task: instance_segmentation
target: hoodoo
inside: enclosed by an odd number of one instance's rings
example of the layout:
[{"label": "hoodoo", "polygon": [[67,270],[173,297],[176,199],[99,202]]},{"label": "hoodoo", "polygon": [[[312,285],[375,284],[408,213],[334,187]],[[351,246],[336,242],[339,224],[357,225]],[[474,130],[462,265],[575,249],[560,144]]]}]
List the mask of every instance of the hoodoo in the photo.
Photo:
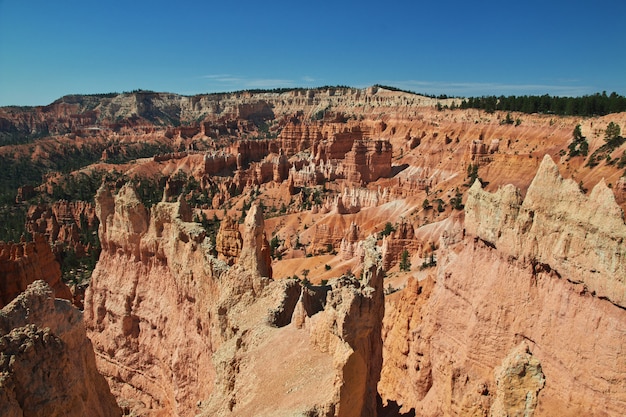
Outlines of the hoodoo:
[{"label": "hoodoo", "polygon": [[[626,363],[622,360],[626,330],[626,172],[625,113],[594,114],[618,106],[623,97],[601,95],[585,98],[520,97],[525,111],[497,111],[518,102],[507,98],[435,98],[378,86],[362,89],[343,87],[239,92],[188,96],[139,90],[130,93],[64,97],[46,107],[0,107],[0,250],[0,414],[14,415],[257,416],[373,417],[420,416],[621,416],[626,408]],[[593,104],[593,114],[560,115],[566,106],[581,112]]]}]

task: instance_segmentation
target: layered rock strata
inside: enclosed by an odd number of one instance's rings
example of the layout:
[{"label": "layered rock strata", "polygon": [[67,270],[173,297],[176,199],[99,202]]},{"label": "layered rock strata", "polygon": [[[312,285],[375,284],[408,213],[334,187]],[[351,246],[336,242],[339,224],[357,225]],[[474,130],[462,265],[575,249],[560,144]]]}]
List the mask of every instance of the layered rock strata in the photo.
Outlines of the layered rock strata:
[{"label": "layered rock strata", "polygon": [[44,281],[36,281],[0,312],[0,406],[1,414],[5,416],[121,416],[122,412],[118,406],[104,378],[97,372],[93,348],[86,335],[81,313],[66,300],[54,299],[52,289]]},{"label": "layered rock strata", "polygon": [[183,202],[161,202],[148,211],[141,203],[132,187],[124,186],[115,197],[105,188],[101,188],[96,197],[103,250],[86,297],[85,315],[89,334],[95,346],[99,368],[108,379],[116,396],[138,415],[188,415],[200,412],[206,415],[283,416],[305,413],[323,416],[370,416],[375,411],[376,387],[382,362],[381,328],[384,305],[380,260],[371,244],[363,280],[347,277],[334,281],[327,287],[306,287],[295,281],[273,281],[269,246],[265,237],[263,214],[257,205],[251,206],[243,226],[241,251],[236,263],[230,267],[209,255],[208,239],[199,225],[190,222],[191,212]]},{"label": "layered rock strata", "polygon": [[61,280],[61,269],[52,252],[48,243],[43,235],[35,234],[33,242],[9,243],[0,242],[0,307],[3,307],[21,293],[32,283],[37,280],[42,280],[48,283],[52,288],[56,297],[72,301],[73,297],[69,288]]},{"label": "layered rock strata", "polygon": [[546,155],[522,202],[520,191],[511,186],[503,187],[493,194],[482,191],[480,183],[476,182],[470,190],[466,206],[466,229],[468,233],[477,236],[493,245],[502,253],[531,264],[539,264],[568,279],[583,283],[589,291],[600,297],[607,298],[621,307],[626,307],[626,227],[621,209],[617,204],[612,190],[601,180],[588,196],[582,193],[579,186],[574,180],[561,178],[556,164]]},{"label": "layered rock strata", "polygon": [[[465,228],[452,227],[441,236],[436,266],[423,281],[410,281],[407,288],[389,297],[384,329],[384,363],[379,390],[384,401],[392,400],[422,416],[456,415],[620,416],[626,408],[626,363],[620,360],[626,327],[626,311],[619,296],[624,264],[619,241],[624,238],[622,217],[600,185],[586,198],[570,180],[562,180],[551,161],[545,159],[523,202],[519,192],[508,186],[490,195],[474,184],[466,205]],[[580,239],[581,230],[586,230],[587,239]],[[570,245],[560,245],[568,235]]]},{"label": "layered rock strata", "polygon": [[403,220],[402,220],[395,231],[383,238],[382,249],[383,268],[386,270],[390,269],[401,261],[402,253],[406,250],[409,254],[413,254],[417,252],[421,252],[423,248],[423,242],[416,238],[413,225]]},{"label": "layered rock strata", "polygon": [[378,180],[379,178],[388,177],[391,173],[392,147],[389,141],[379,140],[371,140],[369,141],[355,141],[351,150],[345,157],[344,168],[345,170],[344,175],[349,182],[359,184],[366,184]]},{"label": "layered rock strata", "polygon": [[148,211],[139,200],[134,189],[126,184],[115,197],[103,186],[96,195],[96,209],[100,222],[99,234],[102,245],[102,252],[85,297],[85,320],[88,333],[94,344],[99,369],[107,378],[115,395],[136,413],[158,415],[189,415],[195,412],[197,399],[209,395],[216,374],[209,355],[220,341],[214,335],[212,313],[218,296],[216,260],[210,256],[210,243],[201,225],[191,222],[191,212],[184,202],[159,203]]}]

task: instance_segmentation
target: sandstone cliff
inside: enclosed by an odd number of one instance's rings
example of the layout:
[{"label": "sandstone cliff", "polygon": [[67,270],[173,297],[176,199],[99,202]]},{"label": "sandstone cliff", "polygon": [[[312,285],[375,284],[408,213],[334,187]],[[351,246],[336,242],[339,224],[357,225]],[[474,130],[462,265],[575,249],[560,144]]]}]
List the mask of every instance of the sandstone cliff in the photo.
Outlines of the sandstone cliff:
[{"label": "sandstone cliff", "polygon": [[55,299],[49,286],[42,281],[35,281],[11,303],[2,309],[0,316],[0,414],[7,416],[118,416],[122,414],[104,378],[97,372],[93,348],[86,335],[81,313],[67,301]]},{"label": "sandstone cliff", "polygon": [[0,307],[4,306],[26,289],[28,285],[37,280],[44,280],[53,288],[55,297],[71,300],[73,297],[69,289],[61,280],[61,269],[53,254],[47,241],[42,235],[36,234],[33,242],[24,242],[15,244],[0,242]]},{"label": "sandstone cliff", "polygon": [[384,306],[380,257],[370,243],[363,280],[347,277],[332,281],[328,287],[307,287],[293,280],[273,281],[262,212],[257,204],[252,206],[244,222],[241,252],[236,263],[231,268],[208,255],[209,249],[201,226],[189,222],[191,215],[184,202],[156,204],[148,213],[130,186],[125,186],[114,196],[105,188],[100,189],[96,198],[103,250],[86,297],[85,317],[89,334],[95,346],[99,368],[108,379],[118,400],[136,413],[143,415],[188,415],[198,412],[208,415],[273,416],[300,414],[326,416],[371,416],[376,408],[376,387],[382,364],[382,346],[381,329]]},{"label": "sandstone cliff", "polygon": [[85,297],[85,319],[88,333],[94,344],[99,369],[109,380],[112,390],[118,398],[138,413],[149,411],[154,414],[171,415],[188,415],[194,412],[197,398],[207,396],[210,392],[215,372],[209,356],[219,341],[213,337],[211,313],[217,298],[217,284],[210,252],[209,241],[200,225],[191,222],[191,212],[184,202],[169,203],[161,202],[148,211],[139,200],[133,188],[125,185],[115,197],[103,186],[96,195],[96,211],[100,220],[100,238],[103,250]]},{"label": "sandstone cliff", "polygon": [[594,187],[589,196],[584,195],[577,184],[572,179],[564,180],[560,175],[558,169],[550,157],[546,155],[522,202],[520,192],[511,186],[504,187],[493,194],[482,191],[478,181],[470,189],[466,206],[466,228],[468,233],[477,236],[495,246],[501,253],[532,264],[538,263],[571,281],[583,283],[589,291],[600,297],[607,298],[621,307],[626,307],[626,227],[621,209],[616,203],[613,192],[601,181]]},{"label": "sandstone cliff", "polygon": [[[215,390],[203,405],[203,415],[238,416],[374,416],[376,412],[376,387],[382,364],[382,349],[381,328],[384,311],[383,280],[380,258],[370,243],[367,249],[363,280],[348,275],[331,281],[327,286],[317,287],[304,286],[295,280],[265,281],[257,274],[234,269],[226,273],[223,279],[230,289],[222,303],[225,343],[216,351],[214,358],[217,374]],[[254,283],[246,293],[241,292],[242,282]]]},{"label": "sandstone cliff", "polygon": [[[619,305],[624,265],[623,246],[616,243],[624,237],[622,216],[600,186],[589,198],[581,194],[576,185],[559,177],[551,161],[545,159],[523,202],[519,192],[508,186],[493,194],[486,193],[474,184],[466,206],[465,232],[456,225],[441,235],[436,268],[430,271],[427,279],[410,283],[406,289],[389,297],[384,329],[384,363],[379,390],[383,400],[396,400],[406,411],[413,408],[418,416],[452,415],[619,416],[626,407],[626,365],[620,360],[626,325],[626,310]],[[570,236],[570,245],[560,245],[565,236]],[[586,230],[587,239],[580,238],[581,230]]]}]

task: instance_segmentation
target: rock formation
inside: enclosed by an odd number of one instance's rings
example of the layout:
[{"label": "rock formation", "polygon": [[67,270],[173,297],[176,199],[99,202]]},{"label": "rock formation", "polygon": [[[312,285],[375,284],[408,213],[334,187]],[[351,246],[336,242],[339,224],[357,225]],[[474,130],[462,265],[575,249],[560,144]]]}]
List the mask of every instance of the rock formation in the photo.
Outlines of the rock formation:
[{"label": "rock formation", "polygon": [[376,404],[377,386],[382,366],[382,343],[381,334],[384,311],[383,274],[380,256],[375,251],[372,240],[365,243],[365,258],[363,266],[363,279],[361,283],[349,277],[345,277],[332,284],[323,310],[311,323],[313,344],[324,352],[331,352],[340,377],[335,380],[335,389],[338,390],[337,409],[335,416],[376,416]]},{"label": "rock formation", "polygon": [[61,269],[53,254],[47,241],[42,235],[36,234],[33,242],[24,242],[15,244],[0,242],[0,307],[4,306],[26,289],[28,285],[37,280],[44,280],[53,288],[55,297],[69,300],[73,298],[69,289],[61,280]]},{"label": "rock formation", "polygon": [[346,155],[344,165],[345,172],[344,175],[349,182],[357,184],[366,184],[377,180],[382,177],[388,177],[391,172],[392,146],[388,141],[378,140],[374,141],[355,141],[351,150]]},{"label": "rock formation", "polygon": [[388,270],[400,262],[403,251],[407,250],[409,254],[420,252],[423,248],[423,243],[417,239],[416,239],[413,225],[403,220],[402,220],[395,231],[383,238],[382,251],[383,269]]},{"label": "rock formation", "polygon": [[[0,164],[10,172],[34,174],[69,168],[65,163],[71,155],[88,165],[71,174],[82,193],[102,179],[114,190],[129,179],[139,187],[124,186],[114,196],[105,186],[98,191],[96,208],[83,209],[66,202],[32,210],[28,229],[56,236],[79,252],[83,221],[94,227],[93,211],[99,216],[102,253],[85,300],[85,320],[96,351],[96,361],[128,415],[332,416],[375,415],[376,381],[381,400],[378,415],[486,415],[621,415],[626,407],[624,367],[620,358],[625,331],[624,226],[619,207],[626,209],[624,142],[609,151],[603,130],[610,121],[625,127],[626,113],[587,118],[515,113],[513,125],[504,113],[458,108],[459,100],[442,100],[376,87],[366,89],[335,88],[183,96],[143,91],[95,96],[66,96],[48,106],[32,108],[0,107],[0,140],[18,145],[0,147]],[[396,232],[377,243],[390,276],[382,330],[382,278],[367,267],[361,280],[345,270],[358,274],[372,247],[362,238],[379,234],[386,222],[400,223]],[[27,243],[2,247],[1,263],[22,278],[35,272]],[[266,217],[254,206],[242,226],[223,219],[214,254],[207,232],[191,218],[237,218],[253,199],[269,209]],[[56,195],[63,177],[51,172],[37,188],[16,184],[4,195],[27,199],[36,191],[45,202]],[[429,261],[405,274],[392,270],[404,249]],[[571,155],[572,130],[580,123],[590,156]],[[168,179],[165,201],[146,208],[140,201]],[[271,265],[264,224],[277,240],[280,258]],[[9,284],[6,293],[17,294],[25,285]],[[17,214],[21,208],[5,206],[6,213]],[[468,178],[483,179],[469,190]],[[48,265],[47,254],[33,264]],[[287,279],[296,273],[307,280]],[[540,159],[549,154],[556,164]]]},{"label": "rock formation", "polygon": [[307,149],[313,145],[319,143],[322,139],[322,135],[318,125],[316,124],[302,123],[298,120],[294,118],[291,123],[287,123],[279,136],[280,146],[287,156],[291,156]]},{"label": "rock formation", "polygon": [[341,241],[340,245],[339,256],[344,260],[349,260],[355,258],[361,258],[362,252],[362,246],[359,227],[356,223],[351,223],[344,237]]},{"label": "rock formation", "polygon": [[239,229],[239,225],[233,218],[226,216],[221,221],[219,230],[216,237],[216,246],[215,248],[218,254],[219,258],[225,261],[230,265],[232,265],[241,252],[242,246],[242,238]]},{"label": "rock formation", "polygon": [[[348,276],[332,280],[326,287],[306,287],[293,280],[266,282],[261,291],[256,291],[255,300],[251,305],[248,292],[227,292],[224,324],[226,342],[214,353],[217,375],[215,390],[210,398],[203,402],[203,415],[240,416],[291,416],[295,415],[336,416],[373,416],[376,412],[376,387],[382,364],[382,349],[381,328],[384,311],[383,276],[379,258],[371,242],[367,247],[363,280]],[[254,281],[259,279],[259,274],[246,274],[244,270],[232,275],[234,269],[225,274],[224,279],[230,282],[229,288],[241,288],[242,279]]]},{"label": "rock formation", "polygon": [[81,313],[67,301],[54,298],[51,288],[42,281],[35,281],[13,301],[2,309],[0,316],[0,413],[6,416],[121,416],[121,412],[105,380],[97,371],[93,348],[86,335]]},{"label": "rock formation", "polygon": [[[96,197],[103,251],[86,297],[86,322],[97,353],[99,368],[109,380],[115,395],[135,413],[181,415],[198,412],[208,415],[292,415],[298,412],[308,412],[326,416],[369,416],[375,411],[376,387],[382,364],[382,345],[381,330],[384,305],[380,257],[370,243],[363,280],[346,277],[331,282],[330,287],[309,288],[292,281],[273,281],[262,212],[257,204],[252,206],[245,218],[241,251],[236,263],[230,269],[208,255],[204,234],[198,225],[188,222],[191,215],[184,203],[159,203],[148,213],[129,186],[124,186],[115,197],[103,187]],[[325,382],[323,390],[317,386],[321,377]],[[259,385],[252,382],[257,379],[269,382]]]},{"label": "rock formation", "polygon": [[[379,391],[384,401],[394,400],[403,406],[403,412],[413,408],[417,415],[533,415],[537,416],[620,415],[626,406],[626,364],[619,360],[626,324],[626,310],[619,305],[620,274],[612,275],[606,271],[622,271],[624,266],[617,241],[624,236],[622,215],[604,194],[602,185],[587,199],[570,180],[561,180],[550,159],[545,159],[523,202],[518,191],[508,186],[490,195],[475,184],[466,205],[465,234],[455,226],[442,235],[436,266],[424,281],[410,283],[406,289],[390,296],[386,310],[384,337],[384,363]],[[588,230],[588,239],[583,241],[578,238],[578,230]],[[570,236],[571,245],[560,245],[565,236]],[[594,273],[589,270],[589,260],[595,261]],[[571,262],[583,267],[577,270],[571,267]]]},{"label": "rock formation", "polygon": [[513,350],[495,370],[495,381],[496,389],[495,398],[490,410],[490,416],[496,417],[503,416],[517,416],[522,417],[534,414],[537,404],[538,394],[545,384],[545,378],[539,361],[532,356],[525,340]]},{"label": "rock formation", "polygon": [[213,337],[211,313],[216,303],[217,285],[215,281],[219,263],[209,255],[211,245],[201,226],[191,222],[191,212],[184,202],[159,203],[148,211],[139,200],[133,188],[126,184],[115,197],[104,186],[99,190],[96,199],[96,210],[100,219],[99,237],[102,243],[102,252],[85,297],[85,320],[89,336],[94,344],[99,369],[108,379],[115,395],[137,413],[164,413],[168,415],[188,415],[196,409],[197,398],[204,398],[210,393],[215,372],[209,356],[219,341]]},{"label": "rock formation", "polygon": [[244,227],[243,240],[240,258],[235,268],[242,269],[248,273],[252,273],[261,277],[272,278],[272,273],[270,251],[269,244],[266,238],[264,230],[264,222],[263,213],[258,204],[253,204],[244,222]]},{"label": "rock formation", "polygon": [[78,254],[84,254],[86,249],[80,240],[80,232],[87,232],[82,229],[88,229],[95,228],[97,224],[97,220],[93,204],[81,201],[68,201],[62,200],[49,205],[38,205],[30,207],[27,214],[26,225],[27,231],[31,234],[40,234],[45,236],[51,245],[62,243],[70,247]]},{"label": "rock formation", "polygon": [[569,280],[582,282],[590,292],[609,299],[616,304],[626,308],[626,227],[621,209],[616,203],[613,193],[602,181],[595,186],[589,196],[584,195],[574,180],[563,180],[551,158],[546,155],[523,201],[518,190],[511,186],[504,187],[494,194],[485,193],[477,181],[471,188],[466,205],[466,228],[468,233],[475,235],[495,246],[504,254],[534,264],[542,264],[542,268],[552,269],[561,276]]}]

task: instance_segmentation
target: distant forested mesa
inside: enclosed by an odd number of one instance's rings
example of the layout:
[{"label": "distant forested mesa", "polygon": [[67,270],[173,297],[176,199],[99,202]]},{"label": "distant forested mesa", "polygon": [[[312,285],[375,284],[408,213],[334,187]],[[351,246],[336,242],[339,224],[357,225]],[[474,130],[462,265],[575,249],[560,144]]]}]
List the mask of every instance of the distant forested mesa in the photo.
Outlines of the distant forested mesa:
[{"label": "distant forested mesa", "polygon": [[504,111],[513,111],[525,113],[538,113],[577,116],[599,116],[626,111],[626,98],[614,92],[609,95],[605,92],[579,97],[562,97],[546,95],[538,96],[492,96],[472,97],[463,100],[459,106],[462,109],[473,108],[492,112],[497,110]]}]

